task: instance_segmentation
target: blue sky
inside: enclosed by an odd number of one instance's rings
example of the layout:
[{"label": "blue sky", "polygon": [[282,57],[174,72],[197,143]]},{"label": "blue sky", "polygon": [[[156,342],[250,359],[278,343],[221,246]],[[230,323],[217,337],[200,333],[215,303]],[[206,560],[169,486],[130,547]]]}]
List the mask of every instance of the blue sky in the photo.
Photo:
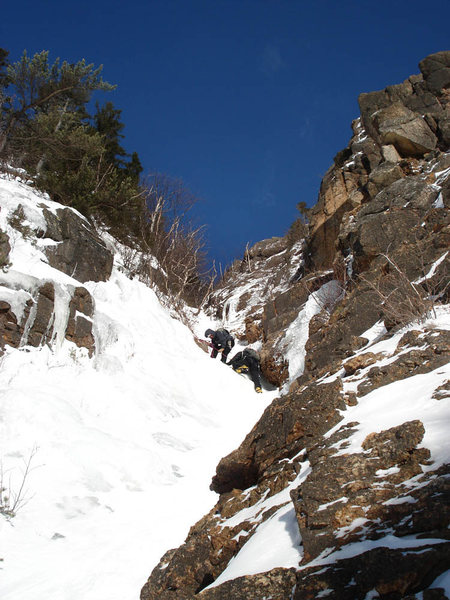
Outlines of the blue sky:
[{"label": "blue sky", "polygon": [[104,78],[118,87],[106,97],[122,110],[126,151],[137,151],[147,173],[160,172],[180,179],[200,199],[193,213],[198,223],[206,224],[210,256],[224,265],[241,256],[246,246],[268,237],[284,235],[297,215],[296,204],[303,200],[310,207],[316,202],[321,179],[338,151],[346,146],[351,136],[351,121],[358,116],[357,95],[399,83],[418,70],[418,62],[430,53],[450,49],[450,0],[435,0],[431,6],[418,1],[327,1],[305,2],[298,0],[160,0],[118,2],[114,0],[82,0],[75,3],[24,0],[18,4],[7,2],[1,8],[0,45],[10,51],[10,60],[17,60],[25,47],[31,53],[49,49],[51,61],[59,57],[74,62],[84,57],[89,63],[104,64]]}]

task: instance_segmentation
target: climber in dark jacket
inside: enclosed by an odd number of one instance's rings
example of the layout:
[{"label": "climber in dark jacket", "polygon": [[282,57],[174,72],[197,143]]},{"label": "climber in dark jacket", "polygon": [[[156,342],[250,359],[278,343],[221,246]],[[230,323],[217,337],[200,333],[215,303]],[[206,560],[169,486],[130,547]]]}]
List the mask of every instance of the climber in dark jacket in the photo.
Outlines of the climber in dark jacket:
[{"label": "climber in dark jacket", "polygon": [[260,358],[258,353],[254,350],[250,348],[249,348],[237,353],[227,364],[231,366],[237,373],[249,373],[249,374],[254,384],[255,392],[262,393],[260,374]]},{"label": "climber in dark jacket", "polygon": [[211,348],[212,346],[211,358],[216,358],[218,353],[221,353],[221,361],[226,363],[227,357],[234,345],[234,338],[226,329],[220,328],[215,331],[208,328],[205,332],[205,336],[211,340]]}]

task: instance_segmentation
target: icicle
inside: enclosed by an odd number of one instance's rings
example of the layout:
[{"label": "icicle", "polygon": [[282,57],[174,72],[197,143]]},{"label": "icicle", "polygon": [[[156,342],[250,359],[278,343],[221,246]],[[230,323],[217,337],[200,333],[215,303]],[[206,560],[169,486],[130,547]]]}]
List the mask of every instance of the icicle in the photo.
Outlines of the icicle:
[{"label": "icicle", "polygon": [[74,290],[73,286],[69,286],[55,282],[55,293],[53,317],[53,331],[51,340],[52,344],[54,342],[57,348],[61,347],[64,341],[70,312],[69,310],[70,302],[72,298]]},{"label": "icicle", "polygon": [[34,323],[36,317],[37,309],[37,303],[33,298],[33,304],[31,305],[30,312],[28,316],[20,342],[19,346],[21,347],[27,345],[29,333]]}]

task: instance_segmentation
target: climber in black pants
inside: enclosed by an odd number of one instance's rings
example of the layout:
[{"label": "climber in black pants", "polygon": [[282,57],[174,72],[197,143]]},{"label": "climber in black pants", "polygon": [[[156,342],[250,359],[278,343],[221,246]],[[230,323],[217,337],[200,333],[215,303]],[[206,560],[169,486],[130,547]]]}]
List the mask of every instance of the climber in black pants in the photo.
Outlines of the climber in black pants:
[{"label": "climber in black pants", "polygon": [[237,353],[227,364],[233,368],[237,373],[249,373],[249,374],[254,384],[255,392],[262,393],[260,374],[260,356],[253,348],[249,348]]}]

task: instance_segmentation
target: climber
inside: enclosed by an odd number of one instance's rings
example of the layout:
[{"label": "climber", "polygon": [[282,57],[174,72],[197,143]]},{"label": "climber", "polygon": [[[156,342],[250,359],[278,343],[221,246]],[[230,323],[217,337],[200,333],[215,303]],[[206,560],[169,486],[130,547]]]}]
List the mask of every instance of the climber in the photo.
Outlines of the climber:
[{"label": "climber", "polygon": [[205,332],[205,336],[211,340],[211,348],[212,346],[211,358],[216,358],[218,353],[220,353],[222,362],[226,363],[227,357],[233,347],[235,342],[233,337],[225,328],[220,328],[215,331],[208,328]]},{"label": "climber", "polygon": [[237,353],[227,364],[231,366],[237,373],[249,373],[254,385],[255,390],[258,394],[262,392],[260,375],[260,357],[258,352],[251,348],[247,348],[242,351]]}]

